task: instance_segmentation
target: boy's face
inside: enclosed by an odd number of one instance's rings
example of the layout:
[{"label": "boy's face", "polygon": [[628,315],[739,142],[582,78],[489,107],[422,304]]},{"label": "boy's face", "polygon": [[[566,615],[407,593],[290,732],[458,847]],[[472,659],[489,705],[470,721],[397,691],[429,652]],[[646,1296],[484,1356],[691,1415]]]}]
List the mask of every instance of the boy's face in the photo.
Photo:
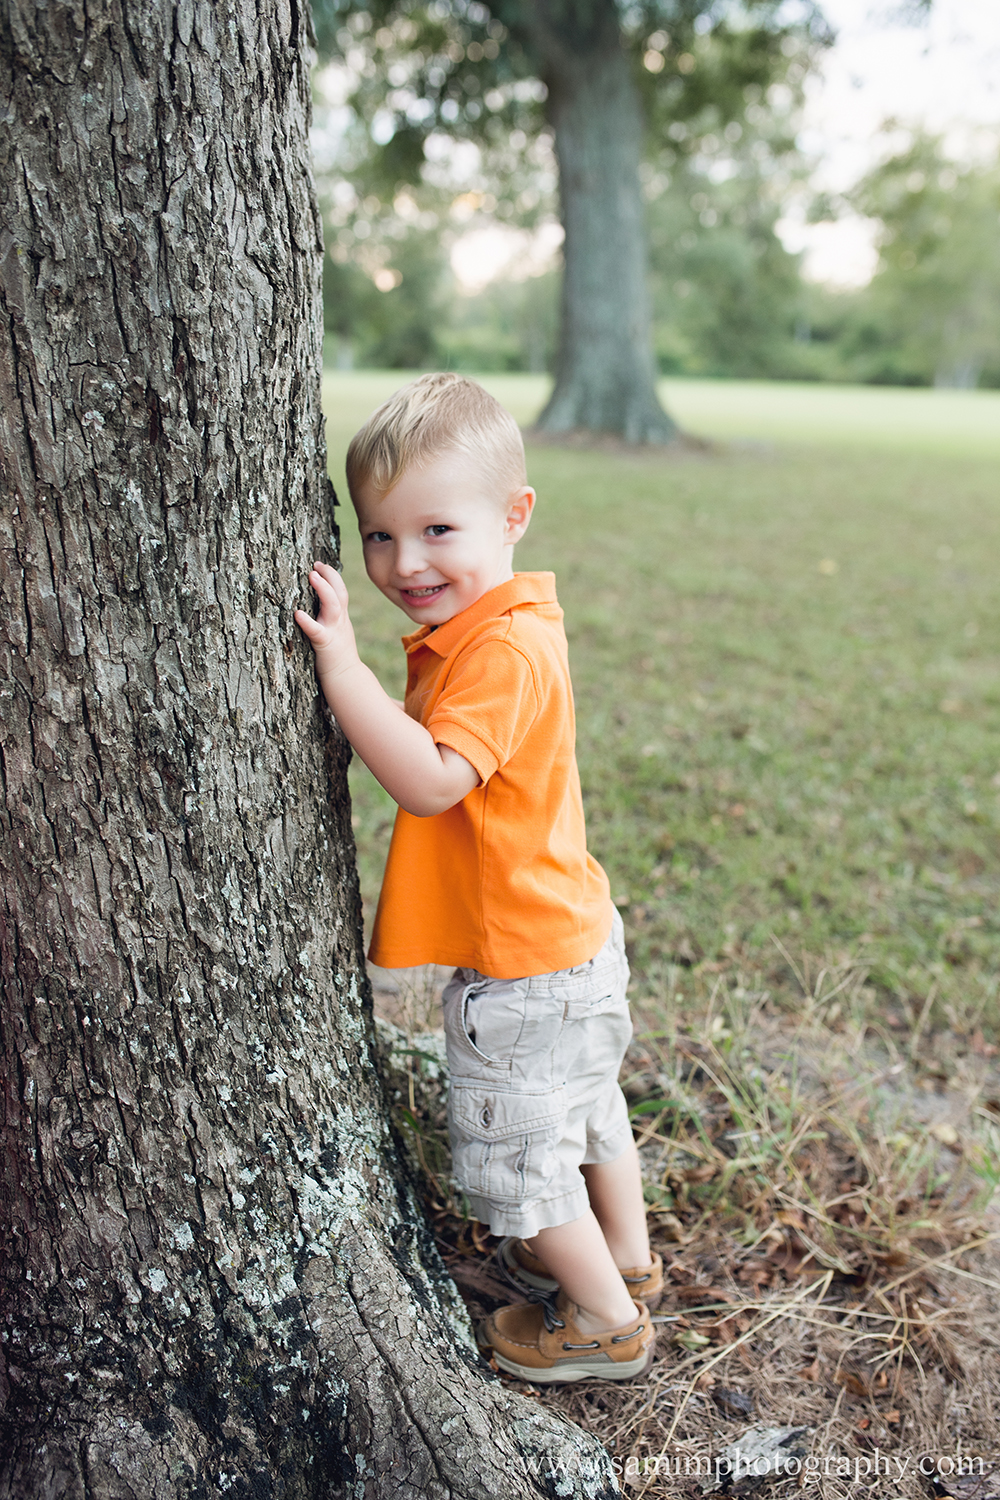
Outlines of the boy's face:
[{"label": "boy's face", "polygon": [[526,486],[505,497],[490,489],[489,476],[463,453],[445,453],[420,468],[408,469],[381,499],[364,490],[355,499],[366,567],[370,580],[415,623],[440,625],[466,609],[492,588],[512,577],[513,547],[527,529],[535,494]]}]

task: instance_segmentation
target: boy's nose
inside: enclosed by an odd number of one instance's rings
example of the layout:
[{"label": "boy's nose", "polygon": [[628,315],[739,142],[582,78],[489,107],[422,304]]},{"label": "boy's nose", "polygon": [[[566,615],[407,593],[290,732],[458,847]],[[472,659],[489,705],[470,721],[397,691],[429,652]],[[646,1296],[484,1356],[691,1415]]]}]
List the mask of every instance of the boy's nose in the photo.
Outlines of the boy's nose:
[{"label": "boy's nose", "polygon": [[395,568],[398,575],[402,577],[411,577],[425,570],[426,564],[419,546],[407,544],[400,544],[397,548],[395,559]]}]

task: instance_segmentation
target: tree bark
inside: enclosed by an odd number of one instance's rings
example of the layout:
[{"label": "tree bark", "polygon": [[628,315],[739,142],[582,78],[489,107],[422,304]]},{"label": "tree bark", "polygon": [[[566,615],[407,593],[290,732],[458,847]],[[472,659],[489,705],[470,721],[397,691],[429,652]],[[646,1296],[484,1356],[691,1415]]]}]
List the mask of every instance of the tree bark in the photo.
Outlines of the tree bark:
[{"label": "tree bark", "polygon": [[638,173],[642,150],[643,124],[637,88],[620,38],[618,10],[613,0],[542,0],[526,9],[526,19],[548,89],[547,115],[554,130],[563,227],[565,232],[560,334],[554,391],[537,424],[552,433],[582,429],[615,434],[632,443],[665,443],[676,437],[675,425],[661,407],[656,393],[647,274],[645,214]]},{"label": "tree bark", "polygon": [[442,1268],[385,1114],[363,966],[342,738],[321,716],[309,652],[292,627],[307,562],[336,548],[319,400],[321,237],[308,168],[308,17],[293,0],[9,0],[0,17],[0,95],[3,99],[0,349],[0,649],[2,816],[0,934],[4,1092],[0,1494],[22,1500],[157,1500],[210,1495],[304,1497],[611,1495],[615,1487],[603,1448],[483,1374],[461,1305]]}]

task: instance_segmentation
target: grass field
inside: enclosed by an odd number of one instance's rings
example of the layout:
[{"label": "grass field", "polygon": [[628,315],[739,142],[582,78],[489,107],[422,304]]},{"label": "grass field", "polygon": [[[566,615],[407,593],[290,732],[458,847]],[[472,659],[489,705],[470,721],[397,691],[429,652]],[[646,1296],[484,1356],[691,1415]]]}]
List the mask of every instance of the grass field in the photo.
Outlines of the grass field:
[{"label": "grass field", "polygon": [[[1000,970],[1000,629],[995,578],[1000,547],[1000,395],[703,382],[665,382],[664,399],[687,429],[713,441],[704,455],[629,454],[528,444],[529,474],[540,500],[516,565],[556,570],[570,644],[590,845],[608,870],[629,938],[637,1035],[623,1073],[643,1160],[652,1236],[671,1272],[652,1373],[634,1386],[558,1387],[539,1395],[636,1465],[703,1454],[766,1423],[804,1428],[814,1458],[863,1464],[874,1446],[909,1472],[863,1479],[868,1500],[924,1500],[918,1455],[1000,1452],[998,1274],[988,1202],[1000,1179],[1000,1086],[997,990]],[[488,1236],[464,1219],[451,1187],[440,1082],[416,1060],[433,1038],[403,1043],[401,1085],[443,1255],[476,1315],[510,1296],[490,1283]],[[362,652],[393,692],[402,690],[401,617],[365,580],[351,510],[345,506],[343,560]],[[363,893],[372,910],[392,822],[393,804],[357,762],[350,773]],[[325,386],[334,481],[350,432],[404,378],[391,372],[329,376]],[[530,376],[484,380],[527,426],[545,395],[545,382]],[[637,1468],[633,1492],[655,1500],[698,1500],[699,1482]],[[825,1477],[816,1494],[841,1500],[863,1487]],[[773,1486],[775,1500],[799,1491],[790,1478]],[[972,1496],[943,1477],[937,1493]]]},{"label": "grass field", "polygon": [[[645,457],[529,445],[529,472],[540,502],[516,565],[556,570],[567,625],[578,705],[578,747],[592,849],[607,869],[628,925],[637,975],[653,991],[681,987],[699,962],[771,963],[782,947],[836,963],[863,962],[881,1021],[906,1028],[928,1008],[921,1024],[992,1036],[997,1020],[1000,773],[1000,613],[995,582],[1000,543],[1000,395],[671,380],[663,398],[685,427],[719,443],[707,457]],[[364,579],[352,514],[344,508],[344,567],[362,651],[387,684],[400,689],[404,619]],[[340,460],[351,431],[405,377],[368,372],[326,378],[331,471],[343,496]],[[392,814],[391,804],[362,766],[352,778],[364,897],[375,898]],[[485,381],[524,424],[545,395],[542,378],[510,376]]]}]

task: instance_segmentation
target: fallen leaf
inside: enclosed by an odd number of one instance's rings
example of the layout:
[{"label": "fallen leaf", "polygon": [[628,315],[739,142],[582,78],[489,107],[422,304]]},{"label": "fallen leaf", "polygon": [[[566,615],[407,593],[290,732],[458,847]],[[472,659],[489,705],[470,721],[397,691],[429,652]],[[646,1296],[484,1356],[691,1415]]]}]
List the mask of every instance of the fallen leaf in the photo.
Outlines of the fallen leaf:
[{"label": "fallen leaf", "polygon": [[745,1267],[737,1275],[738,1280],[750,1285],[755,1291],[759,1291],[761,1287],[769,1285],[773,1279],[773,1271],[770,1267],[759,1266],[755,1267]]},{"label": "fallen leaf", "polygon": [[720,1345],[726,1345],[734,1342],[737,1335],[736,1320],[731,1317],[722,1320],[711,1330],[713,1341]]},{"label": "fallen leaf", "polygon": [[717,1167],[712,1163],[706,1163],[698,1167],[685,1170],[682,1175],[685,1182],[692,1183],[699,1183],[707,1181],[716,1175]]},{"label": "fallen leaf", "polygon": [[505,1301],[510,1299],[510,1288],[499,1276],[492,1273],[491,1262],[483,1263],[468,1259],[461,1259],[449,1265],[449,1273],[455,1282],[473,1291],[482,1293],[496,1300]]},{"label": "fallen leaf", "polygon": [[796,1459],[795,1473],[802,1474],[802,1461],[806,1455],[813,1429],[806,1427],[781,1427],[755,1426],[743,1432],[735,1442],[721,1451],[716,1460],[716,1478],[701,1482],[705,1492],[721,1490],[724,1481],[728,1490],[737,1494],[745,1492],[743,1481],[749,1480],[750,1487],[756,1491],[763,1476],[778,1478],[788,1472],[789,1460]]},{"label": "fallen leaf", "polygon": [[652,1211],[656,1219],[656,1230],[661,1239],[669,1242],[682,1244],[686,1242],[688,1237],[681,1221],[672,1213],[659,1210],[654,1207]]},{"label": "fallen leaf", "polygon": [[742,1391],[718,1386],[713,1392],[713,1400],[722,1412],[727,1416],[733,1419],[747,1418],[752,1415],[754,1408],[754,1401],[752,1396]]},{"label": "fallen leaf", "polygon": [[814,1382],[819,1380],[819,1367],[818,1360],[815,1360],[798,1372],[801,1379]]},{"label": "fallen leaf", "polygon": [[675,1295],[680,1301],[688,1303],[715,1302],[730,1304],[736,1301],[729,1293],[719,1288],[689,1284],[675,1288]]}]

